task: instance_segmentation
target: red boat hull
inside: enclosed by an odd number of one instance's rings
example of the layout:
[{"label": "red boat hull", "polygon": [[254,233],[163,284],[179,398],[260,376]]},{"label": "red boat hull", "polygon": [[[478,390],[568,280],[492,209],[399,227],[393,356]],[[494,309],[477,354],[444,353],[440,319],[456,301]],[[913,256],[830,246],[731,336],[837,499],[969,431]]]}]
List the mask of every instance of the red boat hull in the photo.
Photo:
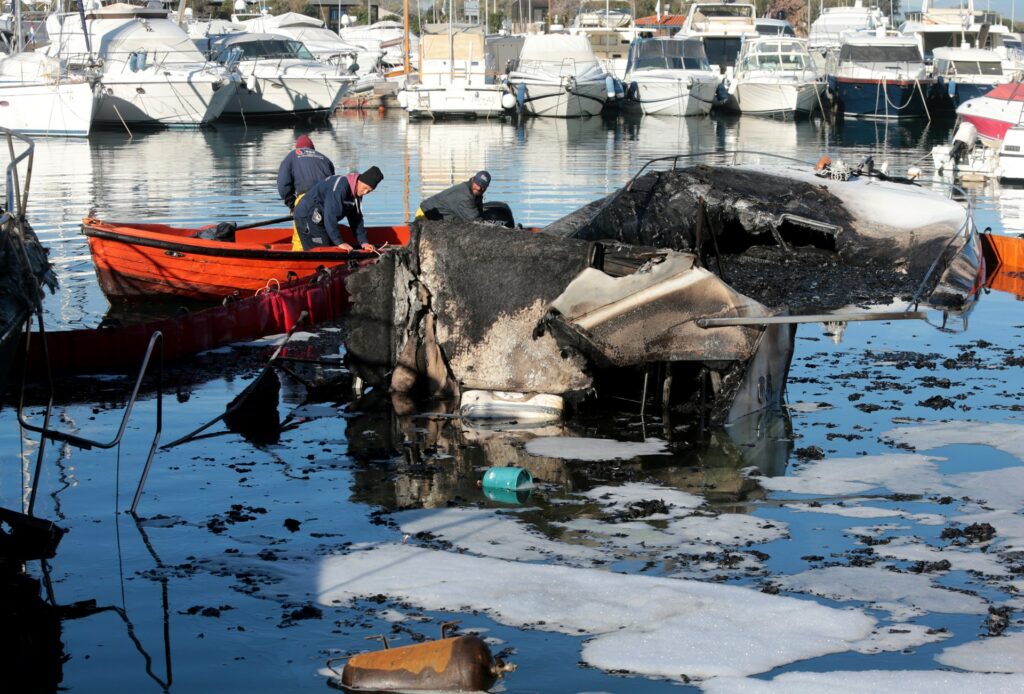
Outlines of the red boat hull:
[{"label": "red boat hull", "polygon": [[[153,333],[160,330],[164,337],[164,358],[171,359],[191,355],[237,342],[288,332],[304,310],[309,316],[303,327],[311,327],[340,318],[349,303],[343,280],[349,273],[346,267],[324,271],[315,281],[299,281],[272,291],[211,308],[144,324],[119,327],[77,330],[47,333],[46,345],[51,367],[54,371],[77,373],[108,373],[137,368]],[[33,334],[30,344],[28,374],[39,375],[44,373],[45,363],[38,334]]]},{"label": "red boat hull", "polygon": [[[312,276],[321,267],[330,268],[367,262],[366,253],[343,251],[335,247],[304,251],[291,251],[292,228],[252,229],[238,230],[235,242],[216,241],[192,237],[199,230],[172,227],[160,224],[110,223],[87,217],[83,222],[83,232],[87,237],[101,288],[108,297],[134,299],[163,295],[197,300],[216,301],[231,295],[247,297],[266,287]],[[367,228],[369,240],[375,245],[406,245],[410,230],[405,226]],[[354,236],[347,227],[340,227],[343,238],[354,244]]]}]

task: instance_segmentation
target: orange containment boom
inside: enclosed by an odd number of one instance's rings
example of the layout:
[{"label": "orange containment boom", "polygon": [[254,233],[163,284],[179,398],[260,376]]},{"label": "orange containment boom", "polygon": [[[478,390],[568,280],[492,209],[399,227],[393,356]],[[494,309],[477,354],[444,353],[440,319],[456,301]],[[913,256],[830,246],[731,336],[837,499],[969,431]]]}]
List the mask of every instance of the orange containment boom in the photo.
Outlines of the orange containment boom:
[{"label": "orange containment boom", "polygon": [[352,656],[344,668],[341,683],[345,688],[382,691],[406,691],[423,690],[446,691],[484,691],[489,689],[504,672],[514,669],[493,657],[486,643],[477,636],[467,635],[397,648],[391,648]]},{"label": "orange containment boom", "polygon": [[1015,237],[991,234],[986,233],[980,236],[986,264],[986,287],[995,290],[1013,294],[1020,298],[1024,299],[1024,239]]}]

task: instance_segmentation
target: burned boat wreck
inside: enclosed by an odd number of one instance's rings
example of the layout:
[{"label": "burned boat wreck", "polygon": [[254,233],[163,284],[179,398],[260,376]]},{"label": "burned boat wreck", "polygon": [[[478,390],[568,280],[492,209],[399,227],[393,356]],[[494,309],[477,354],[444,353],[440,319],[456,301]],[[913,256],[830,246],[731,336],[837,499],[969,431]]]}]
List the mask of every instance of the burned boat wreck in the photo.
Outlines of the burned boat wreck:
[{"label": "burned boat wreck", "polygon": [[[542,415],[557,415],[559,409],[543,397],[556,396],[573,406],[628,394],[641,410],[653,397],[665,412],[688,411],[710,425],[728,425],[751,413],[781,404],[797,323],[923,317],[920,307],[963,313],[973,304],[984,266],[970,212],[960,204],[919,188],[863,175],[841,180],[827,167],[822,175],[790,167],[697,166],[642,174],[620,190],[536,232],[452,222],[421,222],[409,245],[348,279],[354,305],[349,324],[348,359],[353,370],[367,385],[414,398],[462,399],[464,415],[529,416],[531,402]],[[901,299],[915,310],[872,313],[867,307],[889,305]]]}]

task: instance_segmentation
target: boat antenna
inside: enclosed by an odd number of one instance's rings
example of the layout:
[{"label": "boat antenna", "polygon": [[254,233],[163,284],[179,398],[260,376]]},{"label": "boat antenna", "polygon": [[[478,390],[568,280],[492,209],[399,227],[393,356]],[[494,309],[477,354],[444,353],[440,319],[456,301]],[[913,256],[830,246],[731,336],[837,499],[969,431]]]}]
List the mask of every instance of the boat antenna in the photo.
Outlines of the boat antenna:
[{"label": "boat antenna", "polygon": [[93,54],[91,46],[91,38],[86,21],[84,5],[84,0],[76,0],[76,3],[82,27],[87,50],[90,61],[92,60]]}]

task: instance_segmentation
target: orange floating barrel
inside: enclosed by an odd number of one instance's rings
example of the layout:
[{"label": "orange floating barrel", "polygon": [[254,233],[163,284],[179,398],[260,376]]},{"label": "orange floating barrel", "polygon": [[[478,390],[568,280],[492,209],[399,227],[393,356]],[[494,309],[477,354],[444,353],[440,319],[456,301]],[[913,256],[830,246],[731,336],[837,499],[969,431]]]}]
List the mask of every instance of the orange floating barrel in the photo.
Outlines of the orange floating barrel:
[{"label": "orange floating barrel", "polygon": [[360,654],[350,657],[342,673],[342,686],[355,689],[386,690],[484,691],[492,687],[503,672],[514,669],[493,657],[486,643],[476,635],[440,639],[436,641]]}]

